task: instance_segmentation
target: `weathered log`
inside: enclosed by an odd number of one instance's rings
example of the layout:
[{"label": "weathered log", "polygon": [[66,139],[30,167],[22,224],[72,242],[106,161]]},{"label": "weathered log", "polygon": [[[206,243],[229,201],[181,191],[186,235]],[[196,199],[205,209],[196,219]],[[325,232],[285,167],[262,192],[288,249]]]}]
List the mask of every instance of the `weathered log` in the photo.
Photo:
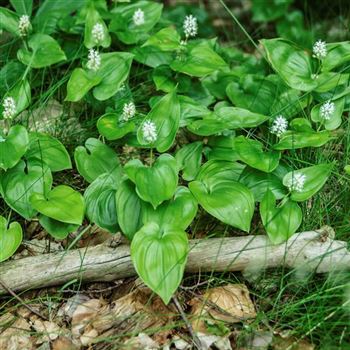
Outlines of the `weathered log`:
[{"label": "weathered log", "polygon": [[[320,230],[304,232],[296,234],[283,244],[273,245],[266,236],[247,236],[224,238],[215,238],[195,240],[190,240],[190,250],[186,268],[186,272],[195,273],[213,271],[242,271],[251,269],[255,270],[282,266],[321,273],[345,269],[350,269],[350,253],[347,249],[345,242],[334,240],[330,228],[324,228]],[[85,282],[98,281],[111,281],[136,275],[130,257],[129,245],[122,244],[114,248],[109,244],[105,243],[93,247],[77,249],[63,252],[53,253],[4,262],[0,264],[0,280],[13,291],[19,291],[63,284],[73,280],[81,280]],[[7,293],[0,283],[0,294]]]}]

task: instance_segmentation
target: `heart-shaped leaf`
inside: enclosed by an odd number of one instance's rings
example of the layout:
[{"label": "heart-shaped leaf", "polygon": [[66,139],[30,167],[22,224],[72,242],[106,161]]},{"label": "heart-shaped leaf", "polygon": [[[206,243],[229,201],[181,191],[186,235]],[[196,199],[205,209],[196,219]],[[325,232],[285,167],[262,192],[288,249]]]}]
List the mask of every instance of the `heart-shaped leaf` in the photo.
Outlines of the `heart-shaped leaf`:
[{"label": "heart-shaped leaf", "polygon": [[135,125],[133,121],[121,122],[120,119],[120,115],[113,113],[107,113],[99,118],[97,122],[97,126],[99,133],[103,136],[108,140],[116,140],[121,138],[135,129]]},{"label": "heart-shaped leaf", "polygon": [[84,198],[80,193],[65,185],[60,185],[51,190],[46,196],[40,193],[33,193],[30,198],[30,202],[37,211],[46,216],[55,220],[70,224],[81,225],[84,217]]},{"label": "heart-shaped leaf", "polygon": [[178,171],[176,159],[168,154],[162,154],[151,167],[144,166],[139,160],[134,160],[130,161],[126,164],[124,169],[130,180],[134,182],[136,186],[136,190],[141,199],[152,204],[153,207],[155,208],[164,201],[170,199],[175,192],[178,181]]},{"label": "heart-shaped leaf", "polygon": [[20,245],[22,241],[22,228],[18,222],[12,222],[9,226],[7,221],[5,217],[0,216],[0,262],[4,261],[13,255]]},{"label": "heart-shaped leaf", "polygon": [[11,127],[8,134],[3,136],[0,133],[0,168],[6,170],[13,167],[19,162],[21,158],[25,153],[28,147],[29,143],[29,139],[28,134],[26,128],[20,125],[16,125]]},{"label": "heart-shaped leaf", "polygon": [[[341,125],[343,112],[345,103],[345,97],[338,99],[334,101],[329,101],[322,103],[318,104],[314,106],[311,112],[311,119],[315,122],[321,123],[325,128],[327,130],[332,130],[336,129]],[[333,112],[326,116],[326,117],[321,114],[322,108],[326,104],[332,107],[334,103],[334,108]]]},{"label": "heart-shaped leaf", "polygon": [[75,163],[79,172],[84,178],[86,181],[91,183],[93,181],[99,176],[104,173],[110,173],[114,172],[119,171],[120,165],[119,160],[115,152],[109,147],[97,139],[93,138],[89,138],[85,143],[85,147],[81,146],[77,147],[74,154]]},{"label": "heart-shaped leaf", "polygon": [[29,159],[27,162],[21,161],[14,167],[8,170],[1,178],[1,184],[4,199],[8,205],[26,219],[28,220],[35,216],[37,212],[32,206],[29,199],[33,193],[40,193],[45,195],[50,191],[52,184],[52,175],[50,169],[46,164],[34,159]]},{"label": "heart-shaped leaf", "polygon": [[164,28],[159,31],[150,37],[143,45],[143,47],[147,46],[151,46],[157,48],[162,51],[170,51],[177,50],[180,46],[180,42],[181,38],[177,31],[174,27],[167,27],[169,28]]},{"label": "heart-shaped leaf", "polygon": [[137,273],[148,287],[161,297],[165,304],[168,304],[173,294],[176,290],[181,282],[183,275],[188,253],[188,241],[186,233],[180,229],[160,230],[159,226],[155,223],[148,223],[139,230],[135,235],[131,244],[131,257]]},{"label": "heart-shaped leaf", "polygon": [[273,244],[281,244],[294,234],[299,227],[302,221],[302,213],[301,209],[297,203],[290,200],[285,201],[282,205],[276,207],[276,201],[272,192],[268,190],[262,200],[260,206],[260,213],[264,227],[269,237]]},{"label": "heart-shaped leaf", "polygon": [[56,239],[60,239],[61,240],[66,238],[67,237],[69,233],[73,232],[78,229],[79,225],[71,224],[66,223],[58,221],[44,215],[40,215],[39,222],[44,229],[53,237]]},{"label": "heart-shaped leaf", "polygon": [[203,143],[199,141],[182,146],[176,154],[175,157],[178,163],[179,170],[182,170],[182,178],[187,181],[191,181],[195,179],[200,167],[202,159],[202,155]]},{"label": "heart-shaped leaf", "polygon": [[1,31],[3,29],[15,35],[19,36],[20,34],[19,30],[18,29],[18,25],[19,15],[14,12],[4,7],[0,7],[0,27]]}]

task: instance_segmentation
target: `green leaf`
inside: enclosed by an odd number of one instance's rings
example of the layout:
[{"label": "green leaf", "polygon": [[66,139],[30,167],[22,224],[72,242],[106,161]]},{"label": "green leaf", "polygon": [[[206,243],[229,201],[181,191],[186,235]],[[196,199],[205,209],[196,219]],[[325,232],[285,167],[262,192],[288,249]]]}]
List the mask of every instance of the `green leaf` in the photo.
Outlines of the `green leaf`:
[{"label": "green leaf", "polygon": [[46,163],[50,168],[52,172],[55,172],[67,169],[71,169],[72,166],[69,154],[64,146],[60,141],[48,134],[41,133],[37,132],[31,132],[29,135],[29,142],[30,140],[29,148],[25,155],[27,159],[28,158],[36,158]]},{"label": "green leaf", "polygon": [[[16,107],[16,111],[14,116],[16,116],[30,105],[31,99],[31,89],[27,79],[18,81],[9,91],[8,90],[4,97],[11,97],[14,99]],[[0,111],[1,112],[3,111],[3,107],[1,104]]]},{"label": "green leaf", "polygon": [[141,199],[152,204],[153,207],[155,208],[164,201],[169,199],[174,195],[178,181],[178,171],[176,159],[168,154],[162,154],[150,168],[144,165],[138,160],[134,160],[130,161],[125,165],[124,169],[130,180],[135,183],[137,193]]},{"label": "green leaf", "polygon": [[345,172],[350,175],[350,165],[346,165],[344,168]]},{"label": "green leaf", "polygon": [[70,224],[81,225],[84,217],[84,201],[83,197],[80,193],[65,185],[59,185],[51,190],[46,196],[41,193],[33,193],[30,197],[30,202],[35,209],[42,214],[58,221]]},{"label": "green leaf", "polygon": [[181,283],[186,263],[188,251],[188,241],[186,233],[179,229],[171,229],[164,232],[160,230],[159,226],[154,223],[149,223],[136,233],[131,244],[131,257],[136,270],[138,274],[145,284],[161,297],[165,304],[168,304],[173,294]]},{"label": "green leaf", "polygon": [[267,191],[260,205],[260,213],[264,227],[270,239],[273,244],[279,244],[285,241],[295,233],[301,224],[302,220],[302,211],[298,204],[290,200],[286,201],[280,205],[276,206],[275,197],[271,191]]},{"label": "green leaf", "polygon": [[150,37],[143,45],[143,47],[148,46],[152,46],[159,49],[159,50],[166,51],[170,51],[177,50],[179,47],[181,38],[177,31],[174,27],[167,27],[169,28],[164,28],[159,31]]},{"label": "green leaf", "polygon": [[225,180],[232,181],[238,181],[245,167],[245,166],[237,162],[226,161],[218,160],[211,160],[203,164],[198,175],[197,176],[196,180],[209,182],[212,178],[215,181],[222,180],[227,181]]},{"label": "green leaf", "polygon": [[306,91],[310,91],[316,88],[318,84],[317,80],[312,78],[314,71],[312,61],[310,54],[294,45],[292,42],[279,38],[274,39],[264,39],[260,41],[266,50],[267,58],[273,68],[289,86],[297,90]]},{"label": "green leaf", "polygon": [[63,61],[67,59],[65,54],[56,40],[49,35],[37,33],[31,36],[28,42],[28,45],[31,51],[25,48],[18,49],[17,56],[18,60],[24,64],[33,68],[40,68],[47,67],[59,62]]},{"label": "green leaf", "polygon": [[283,16],[283,17],[288,13],[288,9],[289,5],[294,1],[292,0],[270,0],[268,3],[260,0],[253,0],[252,3],[253,21],[258,22],[268,22],[273,21]]},{"label": "green leaf", "polygon": [[278,166],[281,155],[280,152],[272,151],[264,152],[262,143],[256,140],[252,140],[244,137],[245,136],[238,136],[235,141],[235,148],[241,161],[242,161],[252,167],[265,172],[271,172]]},{"label": "green leaf", "polygon": [[289,172],[284,176],[283,180],[283,184],[288,187],[290,185],[294,183],[295,184],[299,176],[304,175],[305,177],[305,181],[302,190],[299,191],[295,190],[291,190],[291,199],[298,202],[307,200],[319,191],[323,186],[327,180],[331,173],[333,166],[332,164],[321,164]]},{"label": "green leaf", "polygon": [[16,165],[20,160],[27,150],[29,143],[29,139],[28,134],[26,128],[20,125],[16,125],[11,127],[8,134],[3,136],[2,136],[0,132],[0,168],[6,170]]},{"label": "green leaf", "polygon": [[4,29],[4,30],[9,32],[15,35],[19,36],[18,24],[19,16],[15,13],[3,7],[0,7],[0,30]]},{"label": "green leaf", "polygon": [[[160,152],[164,152],[168,150],[172,145],[175,139],[176,134],[179,128],[180,120],[180,105],[175,90],[160,99],[151,110],[145,118],[144,121],[150,121],[154,123],[156,127],[157,137],[156,141],[152,145]],[[143,122],[138,129],[137,133],[137,137],[140,144],[148,144],[147,140],[144,139],[142,130],[143,128]]]},{"label": "green leaf", "polygon": [[95,72],[87,71],[81,68],[77,68],[73,70],[73,71],[68,82],[67,87],[67,95],[64,101],[76,102],[82,99],[86,94],[90,90],[101,82],[102,78],[94,73]]},{"label": "green leaf", "polygon": [[202,150],[203,146],[202,142],[198,141],[183,146],[177,151],[175,157],[177,161],[179,170],[182,170],[182,178],[187,181],[191,181],[195,179],[201,165],[202,157]]},{"label": "green leaf", "polygon": [[116,193],[116,211],[119,225],[121,229],[124,234],[130,241],[133,239],[134,235],[142,226],[142,214],[143,208],[145,203],[140,199],[136,192],[135,185],[131,181],[126,179],[127,180],[122,181]]},{"label": "green leaf", "polygon": [[151,205],[148,204],[144,205],[143,212],[143,223],[146,224],[150,222],[157,223],[160,229],[180,228],[184,231],[191,224],[196,215],[198,207],[197,202],[187,187],[179,186],[176,191],[173,199],[162,203],[157,209],[153,209]]},{"label": "green leaf", "polygon": [[335,100],[331,102],[334,103],[335,109],[329,119],[325,119],[321,114],[320,110],[322,106],[325,102],[319,104],[314,106],[311,112],[311,119],[315,122],[321,123],[325,128],[327,130],[332,130],[336,129],[341,125],[342,121],[342,116],[344,109],[345,101],[345,97]]},{"label": "green leaf", "polygon": [[10,0],[10,2],[15,9],[18,15],[26,15],[30,16],[32,12],[33,0]]},{"label": "green leaf", "polygon": [[94,97],[98,100],[103,101],[108,99],[117,93],[117,92],[128,77],[131,65],[134,55],[127,52],[113,52],[109,53],[101,54],[101,65],[97,73],[102,79],[98,85],[94,87],[93,92]]},{"label": "green leaf", "polygon": [[12,222],[10,225],[7,221],[3,216],[0,216],[0,262],[4,261],[13,255],[16,251],[20,245],[22,241],[22,228],[18,222]]},{"label": "green leaf", "polygon": [[[156,24],[159,20],[161,16],[163,5],[155,2],[142,1],[138,1],[133,3],[125,5],[117,5],[112,11],[112,19],[109,27],[111,32],[114,32],[117,36],[119,40],[126,44],[134,44],[146,40],[148,36],[147,34]],[[133,18],[134,13],[140,8],[144,13],[144,23],[139,25],[135,25]]]},{"label": "green leaf", "polygon": [[98,119],[97,123],[97,127],[100,134],[108,140],[116,140],[121,138],[135,129],[135,125],[133,121],[123,122],[120,121],[120,115],[116,113],[106,113]]},{"label": "green leaf", "polygon": [[196,45],[187,52],[183,54],[185,56],[178,57],[171,63],[170,67],[175,71],[190,75],[196,77],[203,77],[207,75],[211,74],[215,71],[220,70],[227,68],[226,62],[213,50],[208,42],[204,41]]},{"label": "green leaf", "polygon": [[347,41],[343,42],[327,44],[327,53],[326,57],[322,60],[322,71],[326,71],[325,72],[329,71],[338,66],[346,63],[350,61],[350,41]]},{"label": "green leaf", "polygon": [[71,224],[66,223],[58,221],[44,215],[40,215],[39,222],[44,229],[53,237],[56,239],[61,239],[59,240],[65,239],[68,235],[68,234],[73,232],[78,229],[79,225]]},{"label": "green leaf", "polygon": [[86,181],[91,183],[93,181],[99,176],[104,173],[112,173],[119,170],[120,165],[119,160],[115,152],[109,147],[97,139],[93,138],[88,138],[85,143],[85,147],[81,146],[78,146],[75,151],[74,156],[75,162],[80,175],[82,175]]},{"label": "green leaf", "polygon": [[32,206],[29,199],[33,193],[40,193],[45,195],[50,191],[52,184],[52,175],[50,169],[46,164],[34,159],[26,162],[21,161],[14,167],[10,169],[1,176],[1,185],[3,193],[3,197],[7,204],[14,210],[26,219],[28,220],[35,216],[37,212]]},{"label": "green leaf", "polygon": [[162,65],[168,65],[172,62],[173,58],[173,53],[171,52],[160,51],[159,49],[151,46],[142,47],[136,46],[131,51],[135,56],[135,60],[138,62],[150,67],[155,68]]},{"label": "green leaf", "polygon": [[114,233],[118,230],[118,222],[116,208],[116,194],[121,178],[121,174],[113,173],[105,173],[96,178],[88,187],[84,193],[84,197],[86,205],[86,214],[90,221],[102,228]]}]

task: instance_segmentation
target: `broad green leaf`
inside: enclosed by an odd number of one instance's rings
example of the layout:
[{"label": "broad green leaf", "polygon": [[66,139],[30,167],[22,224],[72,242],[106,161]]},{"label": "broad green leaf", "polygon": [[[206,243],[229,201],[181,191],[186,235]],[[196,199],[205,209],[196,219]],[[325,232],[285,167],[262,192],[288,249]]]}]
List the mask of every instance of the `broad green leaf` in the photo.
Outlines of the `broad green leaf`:
[{"label": "broad green leaf", "polygon": [[33,68],[40,68],[47,67],[59,62],[63,61],[67,59],[65,54],[56,40],[49,35],[37,33],[31,36],[28,42],[28,45],[31,50],[26,49],[24,47],[18,50],[17,55],[18,60],[24,64]]},{"label": "broad green leaf", "polygon": [[216,71],[211,74],[212,75],[207,76],[202,79],[202,84],[210,93],[212,95],[218,99],[223,100],[227,98],[227,95],[226,90],[229,84],[233,81],[238,79],[237,75],[233,72],[224,70],[225,71]]},{"label": "broad green leaf", "polygon": [[135,268],[138,274],[146,285],[159,295],[165,304],[168,304],[173,294],[181,283],[185,267],[189,247],[186,233],[180,229],[171,229],[164,231],[160,230],[159,226],[155,223],[149,223],[136,233],[131,244],[131,257]]},{"label": "broad green leaf", "polygon": [[144,206],[145,202],[143,202],[137,194],[135,186],[130,180],[126,179],[127,180],[122,181],[116,193],[116,213],[118,218],[118,222],[121,229],[125,236],[131,241],[134,235],[142,226],[142,213]]},{"label": "broad green leaf", "polygon": [[[293,171],[286,174],[283,179],[283,184],[288,188],[292,186],[291,195],[291,199],[294,201],[304,201],[308,199],[318,192],[323,186],[327,180],[331,173],[333,166],[332,164],[321,164]],[[299,182],[298,179],[300,176],[304,176],[304,179],[302,189],[294,189],[295,185]]]},{"label": "broad green leaf", "polygon": [[150,46],[142,47],[136,46],[130,51],[135,55],[134,59],[138,62],[150,67],[155,68],[162,65],[169,65],[173,60],[173,53],[171,52],[161,51],[157,48]]},{"label": "broad green leaf", "polygon": [[6,8],[2,7],[0,7],[0,30],[4,29],[4,30],[9,32],[15,35],[19,36],[18,23],[19,17],[15,12],[11,11]]},{"label": "broad green leaf", "polygon": [[29,135],[29,142],[30,140],[29,148],[25,155],[27,159],[28,158],[36,158],[46,163],[50,168],[52,172],[55,172],[67,169],[71,169],[72,165],[71,162],[70,157],[66,149],[62,143],[51,135],[37,132],[31,132]]},{"label": "broad green leaf", "polygon": [[182,170],[182,178],[187,181],[191,181],[195,179],[201,165],[202,157],[202,150],[203,146],[202,142],[198,141],[183,146],[177,151],[175,157],[177,161],[179,170]]},{"label": "broad green leaf", "polygon": [[280,38],[274,39],[264,39],[260,41],[266,50],[267,58],[272,67],[289,86],[295,89],[303,91],[310,91],[316,88],[318,84],[317,80],[312,78],[316,71],[313,66],[311,55],[304,50],[299,48],[291,42]]},{"label": "broad green leaf", "polygon": [[115,151],[97,139],[93,138],[88,138],[85,143],[85,147],[79,146],[75,149],[74,157],[77,168],[79,172],[84,178],[87,182],[91,183],[93,181],[99,176],[104,173],[110,173],[118,171],[120,166],[119,160]]},{"label": "broad green leaf", "polygon": [[169,28],[164,28],[159,31],[150,37],[143,45],[143,47],[147,46],[151,46],[163,51],[170,51],[177,50],[179,47],[181,38],[177,31],[174,27],[167,27]]},{"label": "broad green leaf", "polygon": [[20,125],[16,125],[11,127],[7,135],[1,135],[0,131],[0,168],[6,170],[9,168],[11,168],[17,164],[28,149],[29,141],[28,133],[25,127]]},{"label": "broad green leaf", "polygon": [[[31,101],[31,88],[28,82],[28,80],[24,79],[26,80],[21,80],[16,83],[5,95],[4,98],[7,97],[11,97],[15,100],[16,111],[14,116],[16,116],[30,105]],[[1,105],[0,109],[1,115],[3,110],[3,106]]]},{"label": "broad green leaf", "polygon": [[254,198],[252,192],[246,187],[238,182],[218,179],[213,177],[208,181],[194,181],[189,184],[189,188],[201,206],[210,214],[219,220],[224,223],[240,229],[244,231],[249,232],[254,210]]},{"label": "broad green leaf", "polygon": [[243,170],[244,170],[245,166],[237,162],[226,161],[218,160],[211,160],[202,165],[199,173],[196,178],[196,180],[201,181],[205,181],[207,182],[212,180],[217,181],[218,179],[228,181],[237,181],[241,175]]},{"label": "broad green leaf", "polygon": [[97,126],[99,133],[103,136],[108,140],[114,140],[119,139],[123,137],[127,134],[135,130],[135,125],[133,121],[129,121],[125,122],[120,121],[120,115],[116,113],[106,113],[97,120]]},{"label": "broad green leaf", "polygon": [[192,121],[207,115],[211,113],[209,109],[199,101],[194,100],[194,99],[187,96],[178,96],[180,104],[181,113],[180,122],[180,127],[186,126],[187,125]]},{"label": "broad green leaf", "polygon": [[181,228],[183,231],[190,225],[196,215],[198,207],[197,202],[187,187],[179,186],[176,191],[173,199],[162,203],[157,209],[153,209],[151,205],[148,204],[144,205],[143,212],[143,223],[146,224],[150,222],[157,223],[161,229]]},{"label": "broad green leaf", "polygon": [[0,70],[0,95],[4,96],[9,93],[9,92],[15,84],[17,82],[21,80],[25,71],[26,66],[16,60],[10,60],[5,64],[4,64]]},{"label": "broad green leaf", "polygon": [[[148,36],[147,34],[156,24],[159,20],[161,16],[163,5],[159,3],[148,1],[139,1],[129,4],[116,6],[112,11],[112,19],[109,27],[111,32],[114,32],[117,36],[119,40],[126,44],[134,44],[146,40]],[[144,14],[144,19],[143,23],[135,23],[133,19],[134,14],[139,8]]]},{"label": "broad green leaf", "polygon": [[145,118],[143,122],[140,126],[137,132],[137,137],[140,144],[148,144],[147,140],[144,139],[143,132],[143,123],[146,121],[150,121],[154,123],[156,127],[157,137],[156,141],[151,144],[160,152],[164,152],[168,150],[172,145],[175,139],[176,134],[178,130],[180,122],[180,106],[175,90],[161,98],[151,110]]},{"label": "broad green leaf", "polygon": [[[314,91],[320,93],[326,93],[343,85],[348,85],[349,77],[350,77],[349,73],[343,74],[336,72],[323,72],[317,76],[317,80],[318,84],[317,89],[316,87]],[[333,100],[334,96],[332,96]]]},{"label": "broad green leaf", "polygon": [[326,101],[315,106],[313,108],[311,112],[311,119],[315,122],[321,123],[325,128],[327,130],[332,130],[336,129],[341,125],[342,121],[342,116],[344,108],[345,102],[345,97],[330,102],[335,104],[334,105],[334,111],[330,117],[329,115],[329,119],[327,119],[322,116],[321,111],[320,112],[322,105],[327,102]]},{"label": "broad green leaf", "polygon": [[230,126],[228,122],[222,121],[214,114],[213,115],[208,115],[208,117],[198,120],[195,121],[189,124],[187,127],[189,131],[196,135],[203,136],[207,136],[216,135],[226,130],[230,129]]},{"label": "broad green leaf", "polygon": [[93,92],[94,97],[98,100],[103,101],[108,99],[117,93],[117,92],[128,77],[131,65],[133,59],[133,55],[127,52],[111,52],[109,53],[101,54],[101,66],[96,74],[103,79],[101,81],[97,86],[94,87]]},{"label": "broad green leaf", "polygon": [[52,185],[52,175],[50,169],[46,164],[34,159],[35,160],[28,160],[27,162],[21,161],[14,167],[10,169],[1,176],[1,185],[5,202],[14,210],[26,219],[28,220],[34,217],[37,212],[32,206],[30,202],[30,196],[34,193],[38,193],[46,195],[50,190]]},{"label": "broad green leaf", "polygon": [[327,53],[326,57],[322,60],[322,71],[326,71],[325,72],[329,71],[338,66],[349,62],[350,60],[350,41],[347,41],[343,42],[333,43],[327,44]]},{"label": "broad green leaf", "polygon": [[163,154],[157,158],[157,159],[153,165],[149,167],[145,166],[138,160],[134,160],[130,161],[125,165],[124,169],[130,180],[135,183],[137,193],[141,199],[152,204],[155,209],[164,201],[170,199],[174,195],[178,181],[178,171],[176,159],[168,154]]},{"label": "broad green leaf", "polygon": [[276,206],[276,201],[274,195],[271,191],[267,191],[260,205],[260,214],[263,224],[268,235],[273,244],[281,244],[294,234],[299,227],[302,221],[302,211],[297,203],[290,200],[288,200]]},{"label": "broad green leaf", "polygon": [[59,185],[51,190],[46,196],[41,193],[33,193],[30,197],[30,202],[35,209],[40,213],[48,217],[61,222],[77,225],[81,225],[84,217],[84,198],[80,193],[65,185]]},{"label": "broad green leaf", "polygon": [[350,175],[350,165],[346,165],[344,168],[345,172]]},{"label": "broad green leaf", "polygon": [[196,77],[203,77],[207,75],[211,74],[215,71],[220,70],[227,68],[226,62],[213,50],[208,42],[204,41],[196,45],[187,52],[184,53],[178,57],[171,63],[170,67],[175,71],[190,75]]},{"label": "broad green leaf", "polygon": [[30,16],[32,12],[33,0],[10,0],[10,2],[16,11],[17,14],[22,15],[26,15]]},{"label": "broad green leaf", "polygon": [[16,251],[20,245],[22,241],[22,228],[18,222],[12,222],[10,225],[7,221],[3,216],[0,216],[0,262],[4,261],[13,255]]},{"label": "broad green leaf", "polygon": [[235,162],[240,159],[236,150],[235,145],[235,134],[233,131],[232,134],[225,136],[222,135],[218,136],[211,136],[207,143],[208,147],[204,149],[204,154],[208,160],[222,160],[231,162]]},{"label": "broad green leaf", "polygon": [[264,172],[271,172],[278,166],[281,155],[280,152],[273,151],[263,152],[263,144],[259,141],[246,138],[243,136],[238,136],[235,141],[235,148],[241,161],[247,164],[251,167],[255,168]]},{"label": "broad green leaf", "polygon": [[253,15],[252,20],[256,22],[268,22],[273,21],[281,17],[284,17],[288,13],[288,9],[289,5],[294,1],[292,0],[271,0],[267,2],[259,0],[252,0],[252,9]]},{"label": "broad green leaf", "polygon": [[98,177],[89,185],[84,194],[84,197],[86,205],[86,214],[90,221],[102,228],[114,233],[118,230],[118,224],[116,208],[116,194],[121,178],[121,174],[113,173],[104,173]]},{"label": "broad green leaf", "polygon": [[40,215],[39,220],[39,222],[44,229],[53,237],[56,239],[65,239],[68,235],[68,234],[73,232],[78,229],[79,225],[71,224],[62,222],[51,218],[44,215]]}]

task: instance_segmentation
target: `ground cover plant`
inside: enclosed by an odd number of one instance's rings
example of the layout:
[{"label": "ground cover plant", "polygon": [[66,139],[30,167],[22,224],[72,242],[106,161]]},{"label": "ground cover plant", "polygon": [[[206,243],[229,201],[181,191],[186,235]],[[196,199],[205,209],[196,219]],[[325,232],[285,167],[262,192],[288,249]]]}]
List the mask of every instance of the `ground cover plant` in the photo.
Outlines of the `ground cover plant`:
[{"label": "ground cover plant", "polygon": [[[163,2],[86,0],[65,2],[47,0],[40,3],[27,0],[14,0],[0,9],[1,48],[0,94],[0,190],[1,200],[0,233],[0,262],[9,259],[20,247],[29,222],[36,220],[53,241],[65,241],[70,248],[92,227],[99,227],[113,235],[120,232],[130,244],[131,256],[136,272],[144,283],[168,305],[183,281],[190,239],[264,233],[273,245],[284,243],[298,231],[318,228],[326,224],[335,228],[338,237],[348,242],[350,227],[349,131],[350,87],[349,83],[350,49],[349,37],[340,30],[339,40],[330,41],[327,36],[317,36],[304,27],[303,13],[296,10],[285,15],[293,1],[273,1],[268,9],[253,0],[250,15],[254,23],[275,25],[274,34],[257,40],[250,35],[227,4],[221,0],[216,5],[242,33],[244,44],[236,45],[210,25],[207,11],[202,7],[186,5],[164,6]],[[292,272],[276,271],[271,279],[272,289],[258,286],[270,278],[267,271],[255,278],[256,300],[266,300],[260,311],[276,324],[276,329],[290,328],[300,337],[316,337],[311,341],[319,347],[323,341],[336,348],[349,346],[346,290],[349,286],[348,274],[294,279]],[[63,107],[59,119],[50,122],[39,110],[54,99]],[[288,298],[288,290],[294,286],[295,296]],[[250,329],[266,321],[258,318]],[[229,281],[237,278],[230,274],[223,278]],[[330,327],[330,335],[321,334]]]}]

